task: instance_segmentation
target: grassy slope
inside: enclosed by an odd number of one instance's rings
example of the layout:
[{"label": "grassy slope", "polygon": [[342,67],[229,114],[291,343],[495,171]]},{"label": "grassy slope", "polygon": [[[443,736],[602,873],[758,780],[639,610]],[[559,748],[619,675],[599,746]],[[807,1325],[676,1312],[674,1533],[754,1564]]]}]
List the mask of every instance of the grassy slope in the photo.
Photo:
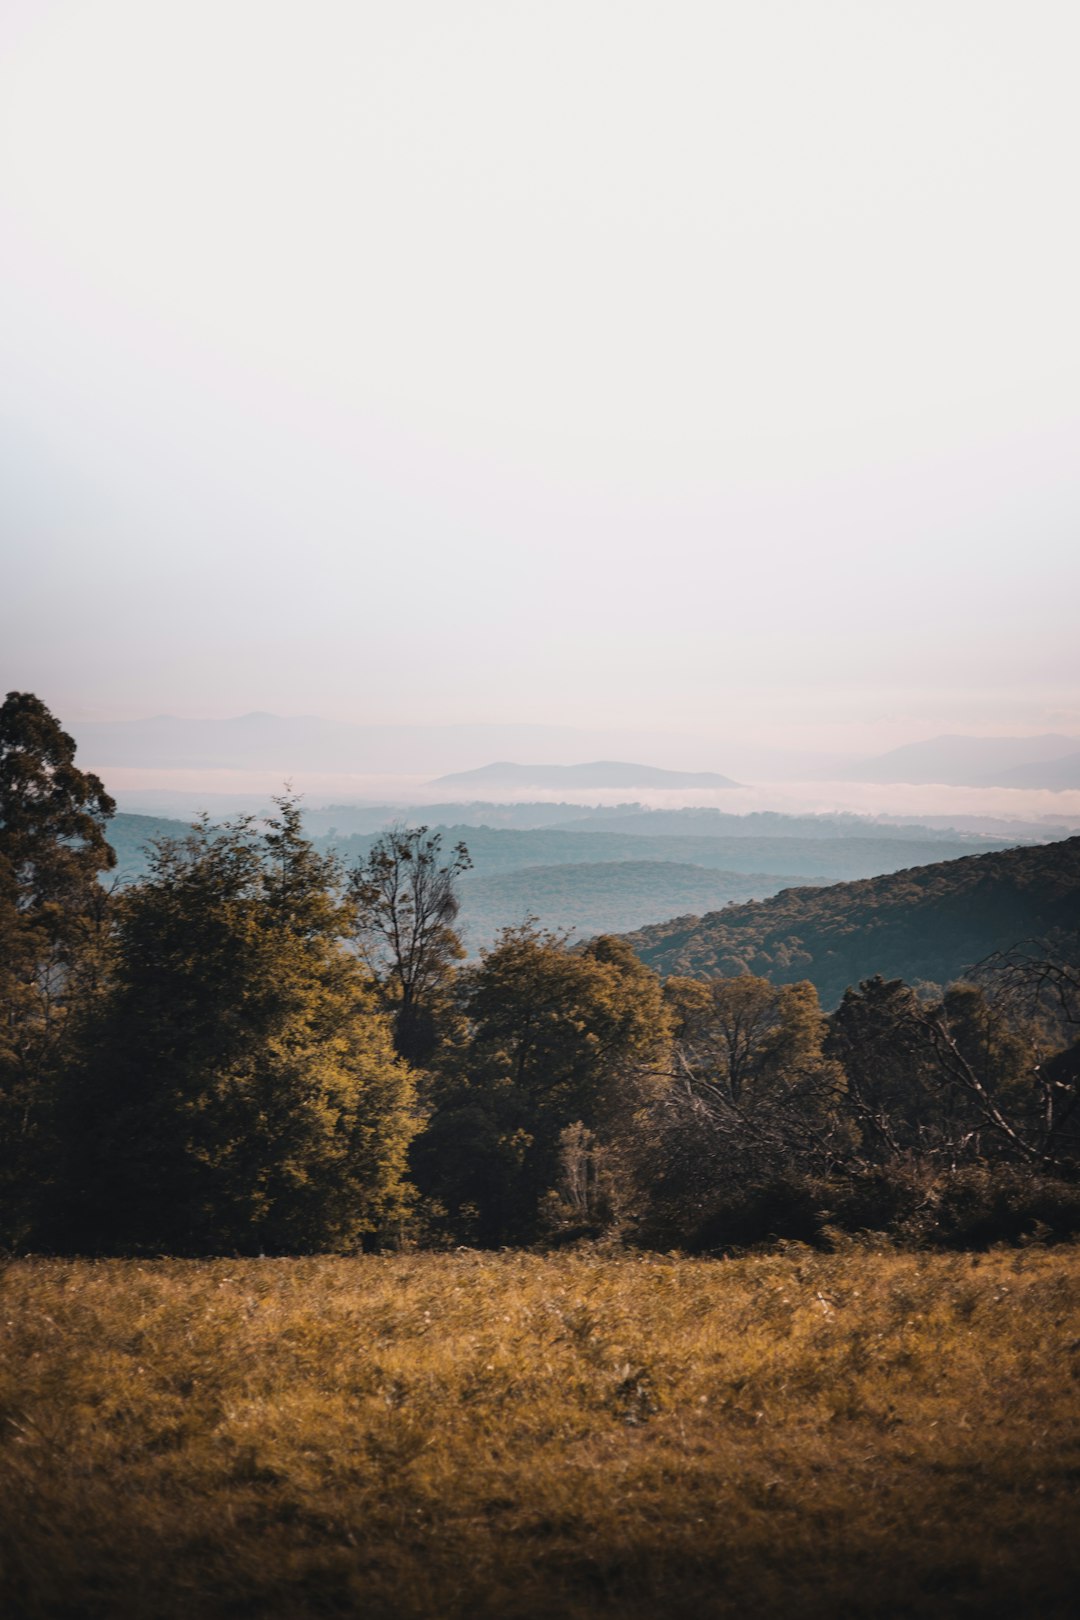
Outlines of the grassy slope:
[{"label": "grassy slope", "polygon": [[704,917],[685,917],[648,927],[628,936],[638,955],[660,972],[696,975],[739,972],[741,966],[783,982],[810,978],[826,1006],[834,1005],[847,987],[874,973],[945,983],[992,952],[1055,931],[1074,940],[1080,933],[1080,837],[1052,844],[961,858],[863,881],[813,889],[799,888]]},{"label": "grassy slope", "polygon": [[478,1616],[496,1620],[734,1616],[828,1617],[1067,1615],[1079,1573],[1080,1410],[1076,1399],[1080,1257],[1075,1250],[922,1256],[854,1250],[830,1257],[802,1251],[723,1262],[510,1254],[192,1263],[16,1263],[5,1272],[0,1313],[0,1610],[15,1617],[180,1620],[362,1614],[372,1620]]}]

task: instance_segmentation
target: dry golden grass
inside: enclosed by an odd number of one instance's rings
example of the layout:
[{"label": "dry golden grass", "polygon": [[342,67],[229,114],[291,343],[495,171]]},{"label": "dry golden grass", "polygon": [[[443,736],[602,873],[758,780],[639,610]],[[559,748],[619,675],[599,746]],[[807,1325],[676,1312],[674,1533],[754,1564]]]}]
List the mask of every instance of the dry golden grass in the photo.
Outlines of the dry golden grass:
[{"label": "dry golden grass", "polygon": [[1065,1615],[1080,1571],[1079,1256],[1075,1250],[998,1251],[977,1258],[852,1250],[827,1257],[802,1251],[721,1261],[512,1254],[206,1262],[24,1262],[7,1267],[0,1300],[0,1611],[11,1617],[371,1617],[708,1616]]}]

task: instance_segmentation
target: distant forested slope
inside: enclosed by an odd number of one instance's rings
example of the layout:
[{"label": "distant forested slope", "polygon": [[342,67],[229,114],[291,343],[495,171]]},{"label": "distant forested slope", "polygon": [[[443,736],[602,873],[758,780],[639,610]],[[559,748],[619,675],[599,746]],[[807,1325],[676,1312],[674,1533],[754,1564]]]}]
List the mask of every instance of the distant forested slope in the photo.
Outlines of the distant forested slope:
[{"label": "distant forested slope", "polygon": [[822,889],[790,888],[773,897],[697,917],[681,917],[627,935],[640,957],[663,975],[731,975],[747,970],[781,983],[810,979],[827,1007],[835,1005],[846,988],[875,973],[916,981],[949,982],[992,952],[1028,939],[1053,936],[1080,961],[1080,836],[1053,844],[964,857],[862,881],[838,883]]},{"label": "distant forested slope", "polygon": [[[605,819],[573,827],[501,827],[447,822],[435,814],[423,819],[442,834],[445,848],[464,840],[478,874],[509,872],[529,867],[616,862],[668,862],[754,876],[771,875],[790,883],[801,878],[821,883],[874,876],[908,866],[947,860],[959,854],[1010,847],[1007,842],[903,828],[904,836],[855,821],[828,830],[794,833],[799,818],[724,817],[721,832],[708,833],[709,819],[698,821],[695,814],[652,812],[626,816],[622,825],[609,826]],[[110,822],[108,836],[117,852],[124,877],[140,876],[147,866],[142,850],[155,835],[183,835],[188,825],[184,821],[120,812]],[[349,866],[365,858],[384,828],[350,832],[344,810],[307,812],[312,824],[309,830],[320,850],[335,848]],[[409,823],[416,824],[419,816],[410,812]]]},{"label": "distant forested slope", "polygon": [[960,843],[974,852],[1000,842],[999,828],[984,837],[946,826],[934,826],[917,822],[888,823],[853,813],[792,814],[770,811],[732,812],[710,807],[690,807],[678,809],[650,809],[636,805],[605,808],[595,807],[573,819],[561,818],[564,831],[587,830],[653,835],[755,838],[843,839],[858,838]]},{"label": "distant forested slope", "polygon": [[843,839],[853,837],[913,841],[946,842],[963,846],[959,853],[973,853],[1000,845],[1070,836],[1077,828],[1045,822],[1021,822],[990,818],[959,818],[963,825],[951,826],[945,817],[922,822],[879,820],[857,813],[788,813],[768,811],[737,813],[710,807],[652,810],[637,802],[603,806],[544,801],[497,802],[474,800],[410,805],[343,804],[304,809],[305,829],[310,837],[332,833],[339,838],[379,832],[397,821],[408,825],[489,827],[523,830],[560,827],[564,830],[672,836]]},{"label": "distant forested slope", "polygon": [[726,872],[672,861],[620,861],[527,867],[509,872],[484,875],[468,874],[458,884],[462,906],[459,925],[471,951],[491,942],[500,928],[535,915],[545,927],[579,936],[625,932],[686,909],[703,910],[770,895],[792,879],[773,875]]},{"label": "distant forested slope", "polygon": [[[507,872],[534,865],[551,866],[574,863],[669,861],[730,872],[827,882],[874,876],[908,866],[947,860],[958,855],[956,839],[901,840],[888,836],[856,836],[827,839],[785,836],[673,836],[591,830],[490,828],[460,824],[440,827],[445,848],[464,840],[478,873]],[[349,864],[365,857],[377,835],[327,836],[315,840],[320,848],[334,845]],[[979,839],[971,842],[979,850],[1009,847]]]}]

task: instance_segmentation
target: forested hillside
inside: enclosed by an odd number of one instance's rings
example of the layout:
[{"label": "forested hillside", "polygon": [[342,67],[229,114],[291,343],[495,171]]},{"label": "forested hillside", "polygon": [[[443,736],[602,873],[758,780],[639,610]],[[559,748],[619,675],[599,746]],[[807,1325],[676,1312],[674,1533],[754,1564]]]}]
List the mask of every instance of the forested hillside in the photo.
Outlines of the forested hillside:
[{"label": "forested hillside", "polygon": [[780,982],[812,981],[826,1007],[835,1005],[846,988],[873,974],[945,984],[991,953],[1030,939],[1080,936],[1080,837],[1052,844],[971,856],[820,889],[793,888],[763,901],[752,902],[700,917],[681,917],[627,936],[640,958],[663,975],[734,975],[746,971]]}]

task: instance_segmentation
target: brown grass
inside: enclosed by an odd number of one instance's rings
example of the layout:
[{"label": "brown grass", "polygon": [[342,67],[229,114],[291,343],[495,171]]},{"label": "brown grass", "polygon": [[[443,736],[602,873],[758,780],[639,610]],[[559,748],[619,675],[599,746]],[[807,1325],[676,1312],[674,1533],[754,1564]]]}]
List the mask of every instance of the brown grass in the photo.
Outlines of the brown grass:
[{"label": "brown grass", "polygon": [[9,1265],[0,1287],[0,1611],[10,1617],[388,1617],[691,1616],[1065,1616],[1080,1571],[1079,1256],[1076,1250],[997,1251],[977,1258],[852,1249],[829,1257],[800,1250],[727,1261],[510,1254],[217,1262],[26,1262]]}]

